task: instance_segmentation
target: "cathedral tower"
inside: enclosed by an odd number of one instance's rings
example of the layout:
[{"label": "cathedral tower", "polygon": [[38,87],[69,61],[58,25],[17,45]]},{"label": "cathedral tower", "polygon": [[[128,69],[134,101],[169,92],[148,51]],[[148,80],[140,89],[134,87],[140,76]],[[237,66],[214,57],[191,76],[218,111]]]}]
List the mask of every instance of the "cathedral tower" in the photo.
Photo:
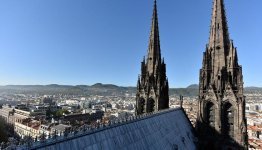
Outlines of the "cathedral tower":
[{"label": "cathedral tower", "polygon": [[247,127],[245,115],[245,97],[243,94],[243,85],[242,66],[238,64],[237,50],[234,46],[233,42],[229,37],[228,29],[223,0],[213,0],[213,9],[210,30],[209,42],[206,46],[206,49],[203,55],[202,69],[200,70],[199,89],[199,102],[198,107],[199,109],[196,128],[199,136],[200,146],[213,149],[247,149]]},{"label": "cathedral tower", "polygon": [[148,53],[146,58],[144,58],[141,64],[141,75],[140,75],[137,83],[136,106],[136,114],[139,115],[144,113],[148,113],[156,111],[163,109],[169,108],[169,98],[168,89],[169,91],[168,81],[166,77],[166,64],[164,63],[164,59],[161,59],[161,55],[159,35],[157,8],[156,0],[154,2],[154,7],[152,21],[150,36],[149,40]]}]

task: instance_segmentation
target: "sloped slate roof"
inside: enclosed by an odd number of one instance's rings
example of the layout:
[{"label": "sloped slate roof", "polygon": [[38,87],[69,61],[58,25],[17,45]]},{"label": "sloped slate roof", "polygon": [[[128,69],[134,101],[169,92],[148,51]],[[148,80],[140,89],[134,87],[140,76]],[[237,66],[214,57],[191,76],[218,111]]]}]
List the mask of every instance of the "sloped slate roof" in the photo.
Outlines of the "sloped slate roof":
[{"label": "sloped slate roof", "polygon": [[196,149],[195,143],[194,143],[196,139],[193,133],[193,130],[191,125],[183,110],[181,109],[170,109],[170,110],[137,119],[117,125],[111,126],[107,128],[96,131],[88,134],[65,139],[56,142],[48,143],[33,148],[33,149],[54,150],[59,150],[57,149],[66,150],[72,149],[83,150],[116,150],[120,149],[133,150],[172,150],[192,150]]}]

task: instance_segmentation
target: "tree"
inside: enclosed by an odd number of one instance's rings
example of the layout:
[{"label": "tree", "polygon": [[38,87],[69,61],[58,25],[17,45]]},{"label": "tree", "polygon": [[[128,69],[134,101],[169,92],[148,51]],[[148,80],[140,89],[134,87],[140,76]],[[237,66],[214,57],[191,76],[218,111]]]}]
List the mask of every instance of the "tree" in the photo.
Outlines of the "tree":
[{"label": "tree", "polygon": [[60,117],[64,115],[62,114],[69,114],[70,112],[69,111],[65,109],[60,109],[62,110],[58,110],[53,114],[57,117]]}]

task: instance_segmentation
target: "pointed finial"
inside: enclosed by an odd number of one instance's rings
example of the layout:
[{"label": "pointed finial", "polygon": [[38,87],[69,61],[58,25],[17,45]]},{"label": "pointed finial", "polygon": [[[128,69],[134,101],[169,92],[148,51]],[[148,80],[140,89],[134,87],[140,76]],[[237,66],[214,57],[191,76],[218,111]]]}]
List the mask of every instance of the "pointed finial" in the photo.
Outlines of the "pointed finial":
[{"label": "pointed finial", "polygon": [[183,97],[184,96],[180,95],[180,107],[183,108]]},{"label": "pointed finial", "polygon": [[154,11],[156,11],[157,7],[157,0],[154,0]]},{"label": "pointed finial", "polygon": [[138,82],[140,85],[140,80],[141,76],[139,74],[138,76]]}]

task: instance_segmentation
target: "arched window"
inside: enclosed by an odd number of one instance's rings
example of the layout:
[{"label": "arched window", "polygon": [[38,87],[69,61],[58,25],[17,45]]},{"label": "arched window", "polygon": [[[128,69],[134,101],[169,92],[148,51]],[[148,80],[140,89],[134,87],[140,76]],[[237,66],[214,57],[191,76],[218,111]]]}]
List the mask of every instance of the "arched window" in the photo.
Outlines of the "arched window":
[{"label": "arched window", "polygon": [[208,102],[206,105],[206,110],[205,108],[206,112],[206,121],[208,124],[209,125],[212,127],[215,127],[215,106],[212,102]]},{"label": "arched window", "polygon": [[229,103],[225,103],[223,107],[223,118],[222,116],[223,121],[222,123],[223,127],[222,130],[225,136],[233,137],[234,135],[234,111],[232,105]]},{"label": "arched window", "polygon": [[233,82],[232,81],[232,74],[233,73],[229,72],[229,76],[228,79],[229,77],[229,81],[232,85]]},{"label": "arched window", "polygon": [[154,111],[155,103],[155,102],[153,98],[149,98],[147,104],[147,112],[153,112]]},{"label": "arched window", "polygon": [[136,112],[143,113],[144,111],[145,100],[142,98],[140,98],[138,104],[137,109],[139,110]]}]

